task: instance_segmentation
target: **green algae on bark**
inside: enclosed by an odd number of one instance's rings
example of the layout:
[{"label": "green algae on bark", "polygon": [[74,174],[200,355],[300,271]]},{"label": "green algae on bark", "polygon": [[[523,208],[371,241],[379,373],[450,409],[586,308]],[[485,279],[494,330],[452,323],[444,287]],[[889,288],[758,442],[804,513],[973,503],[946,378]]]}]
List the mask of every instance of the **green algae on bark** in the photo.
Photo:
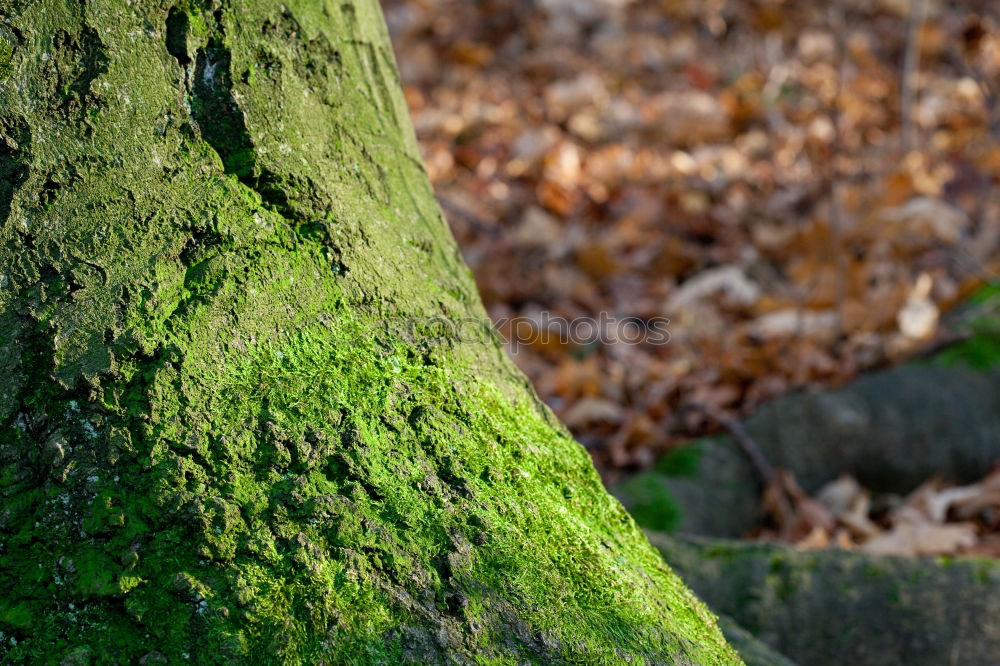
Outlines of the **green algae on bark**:
[{"label": "green algae on bark", "polygon": [[0,9],[0,281],[0,488],[0,659],[52,663],[523,663],[738,663],[709,614],[660,559],[619,504],[605,493],[585,453],[555,421],[491,339],[472,344],[445,329],[418,325],[405,335],[392,322],[487,321],[422,171],[377,2],[154,0],[2,0]]}]

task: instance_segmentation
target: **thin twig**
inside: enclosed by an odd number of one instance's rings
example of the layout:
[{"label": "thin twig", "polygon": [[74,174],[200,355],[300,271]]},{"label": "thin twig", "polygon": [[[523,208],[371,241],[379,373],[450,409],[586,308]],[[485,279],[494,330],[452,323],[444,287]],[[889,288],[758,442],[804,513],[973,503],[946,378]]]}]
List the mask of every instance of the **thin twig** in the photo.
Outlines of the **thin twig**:
[{"label": "thin twig", "polygon": [[685,404],[686,408],[692,409],[702,412],[720,425],[730,434],[740,447],[767,487],[779,482],[777,471],[741,423],[713,405],[699,401],[690,401]]},{"label": "thin twig", "polygon": [[[950,45],[948,52],[951,60],[962,72],[965,77],[975,82],[982,96],[990,133],[1000,139],[1000,91],[992,80],[978,67],[971,63],[955,45]],[[986,264],[986,260],[993,250],[992,246],[987,247],[980,243],[975,243],[976,251],[964,248],[965,242],[976,239],[963,238],[963,243],[956,246],[957,252],[972,265],[963,267],[984,281],[994,281],[1000,277],[996,271]],[[972,232],[981,237],[987,229],[983,229],[984,225],[991,224],[991,206],[997,193],[997,188],[989,181],[986,195],[979,197],[976,209],[971,216],[973,225]]]},{"label": "thin twig", "polygon": [[830,112],[833,131],[830,145],[826,172],[827,192],[829,199],[830,236],[837,276],[835,300],[836,312],[836,330],[838,337],[844,335],[844,308],[847,295],[848,271],[847,257],[843,247],[844,217],[839,196],[840,173],[839,162],[842,151],[841,123],[842,117],[840,102],[843,92],[847,59],[845,39],[846,27],[843,12],[830,7],[829,19],[836,36],[836,57],[838,62],[835,94]]},{"label": "thin twig", "polygon": [[919,66],[920,50],[919,40],[926,7],[926,0],[911,0],[910,13],[908,21],[906,42],[901,75],[901,123],[900,148],[902,156],[907,155],[912,149],[915,144],[915,132],[912,115],[916,94],[916,78]]},{"label": "thin twig", "polygon": [[760,448],[741,423],[724,412],[716,406],[698,401],[687,402],[685,408],[700,411],[715,421],[725,429],[737,443],[763,481],[765,505],[769,496],[774,503],[775,519],[779,525],[787,524],[795,514],[793,499],[790,495],[780,472],[770,462]]},{"label": "thin twig", "polygon": [[962,72],[964,76],[975,82],[981,93],[987,115],[990,132],[994,134],[1000,134],[1000,90],[994,82],[978,66],[974,66],[953,43],[948,49],[950,59]]}]

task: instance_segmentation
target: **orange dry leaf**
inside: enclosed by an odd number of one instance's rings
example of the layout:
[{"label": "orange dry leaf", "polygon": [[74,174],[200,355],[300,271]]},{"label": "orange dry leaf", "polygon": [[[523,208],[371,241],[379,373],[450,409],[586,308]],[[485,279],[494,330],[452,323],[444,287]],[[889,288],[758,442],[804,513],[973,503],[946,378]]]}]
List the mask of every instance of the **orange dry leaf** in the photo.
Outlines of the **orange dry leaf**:
[{"label": "orange dry leaf", "polygon": [[[790,389],[838,385],[868,369],[915,354],[940,335],[943,316],[991,272],[1000,242],[1000,200],[990,194],[1000,172],[1000,144],[983,87],[1000,76],[995,20],[962,3],[934,3],[934,18],[923,24],[917,94],[910,110],[899,109],[901,57],[908,31],[906,3],[853,3],[848,31],[824,3],[730,3],[661,2],[657,0],[513,3],[496,0],[382,0],[425,165],[492,316],[537,318],[544,310],[562,316],[670,317],[668,344],[537,345],[522,348],[515,358],[546,400],[562,413],[586,396],[618,401],[622,410],[661,425],[649,437],[622,436],[623,426],[581,418],[573,433],[590,446],[601,469],[651,460],[651,452],[712,430],[710,420],[678,415],[679,402],[689,395],[707,395],[739,414]],[[908,155],[900,155],[903,112],[914,121]],[[913,298],[921,272],[933,278],[933,289]],[[671,389],[650,390],[666,376]],[[587,366],[573,379],[569,366]],[[621,441],[623,454],[606,454]]]}]

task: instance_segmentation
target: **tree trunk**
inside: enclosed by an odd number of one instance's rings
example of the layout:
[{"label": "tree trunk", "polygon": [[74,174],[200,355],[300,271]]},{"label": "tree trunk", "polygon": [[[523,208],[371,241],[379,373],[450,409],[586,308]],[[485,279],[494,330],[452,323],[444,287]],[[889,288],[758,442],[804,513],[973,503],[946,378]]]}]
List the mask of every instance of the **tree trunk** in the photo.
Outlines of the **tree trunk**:
[{"label": "tree trunk", "polygon": [[391,663],[419,661],[732,663],[736,660],[709,614],[662,561],[618,503],[604,492],[586,454],[544,408],[492,339],[472,282],[436,205],[419,159],[377,2],[179,0],[175,6],[154,0],[0,0],[0,373],[6,383],[0,397],[0,660],[63,663]]}]

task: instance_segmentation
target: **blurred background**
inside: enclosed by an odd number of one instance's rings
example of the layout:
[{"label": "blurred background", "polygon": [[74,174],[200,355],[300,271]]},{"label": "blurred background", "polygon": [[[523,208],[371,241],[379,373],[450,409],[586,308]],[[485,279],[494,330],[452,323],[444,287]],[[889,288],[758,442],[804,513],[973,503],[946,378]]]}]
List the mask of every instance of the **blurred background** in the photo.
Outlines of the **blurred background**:
[{"label": "blurred background", "polygon": [[[839,386],[863,372],[926,356],[968,336],[969,298],[975,294],[977,322],[996,299],[982,297],[997,276],[1000,238],[1000,8],[992,1],[842,0],[833,3],[772,0],[382,0],[427,171],[492,318],[558,316],[670,317],[669,345],[535,343],[513,355],[544,399],[585,445],[608,483],[651,466],[667,449],[719,429],[721,415],[743,416],[764,402],[795,391]],[[692,400],[717,412],[683,409]]]},{"label": "blurred background", "polygon": [[546,317],[670,318],[668,344],[566,343],[558,335],[510,349],[541,395],[591,454],[606,483],[686,582],[719,614],[728,637],[750,664],[787,664],[783,656],[757,654],[729,618],[787,657],[809,664],[1000,664],[1000,569],[979,557],[1000,557],[1000,20],[996,0],[832,0],[382,0],[426,168],[491,317],[510,339],[512,317],[544,326]]}]

